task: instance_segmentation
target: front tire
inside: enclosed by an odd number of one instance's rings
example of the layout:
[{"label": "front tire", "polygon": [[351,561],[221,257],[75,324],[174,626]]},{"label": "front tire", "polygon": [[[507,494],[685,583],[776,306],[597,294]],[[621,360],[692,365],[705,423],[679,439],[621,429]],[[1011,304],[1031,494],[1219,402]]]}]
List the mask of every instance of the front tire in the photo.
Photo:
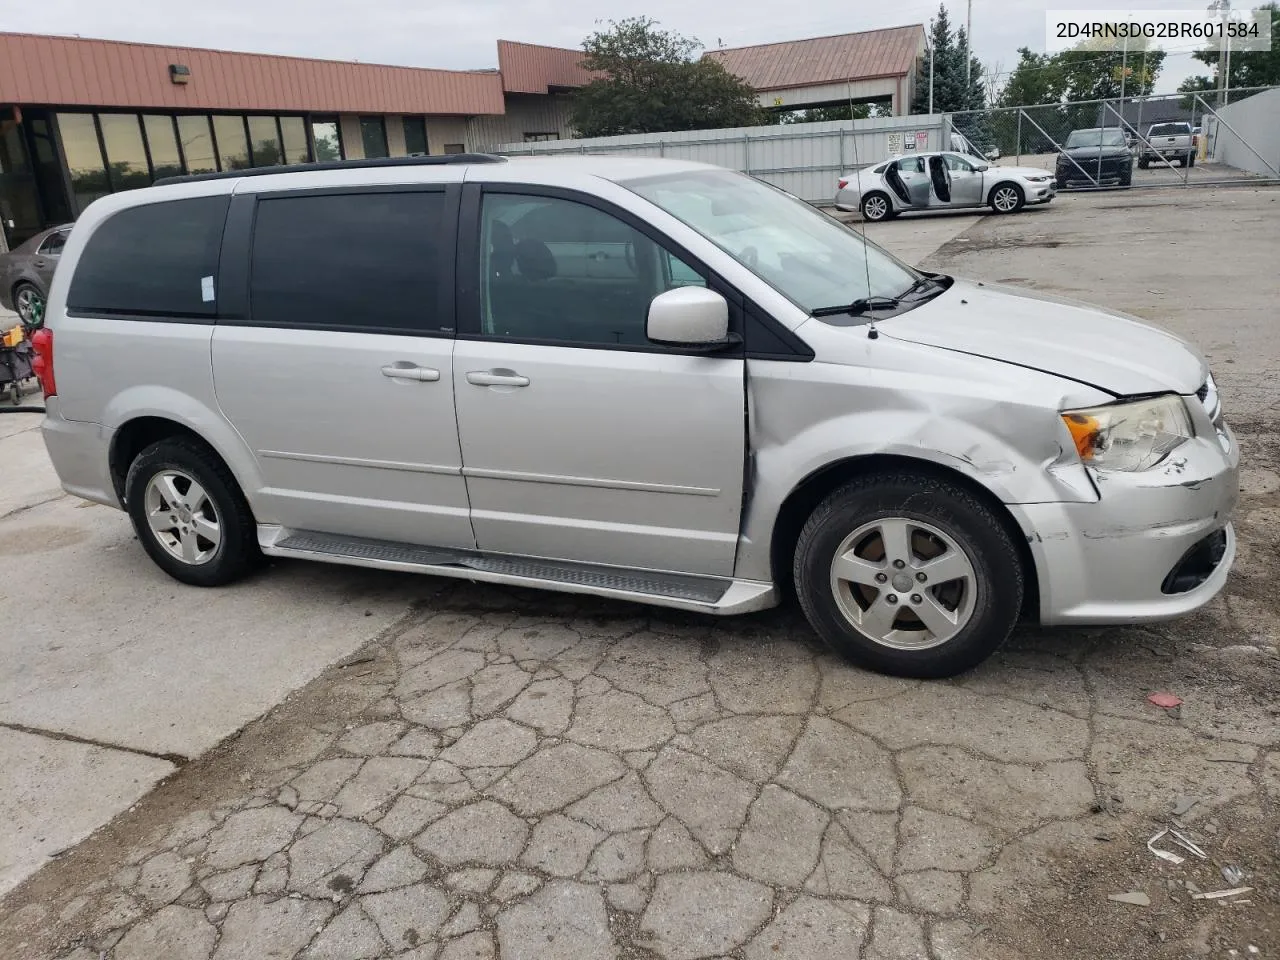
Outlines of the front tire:
[{"label": "front tire", "polygon": [[892,218],[895,212],[890,199],[887,195],[879,192],[873,192],[864,197],[861,203],[861,212],[864,219],[868,222],[880,222]]},{"label": "front tire", "polygon": [[173,578],[190,585],[210,587],[228,584],[248,574],[260,558],[253,515],[228,467],[205,445],[183,438],[168,438],[148,447],[130,464],[125,487],[127,509],[140,542],[153,561]]},{"label": "front tire", "polygon": [[846,659],[873,670],[913,678],[950,677],[980,664],[1009,637],[1017,621],[1023,601],[1024,573],[1016,547],[1003,522],[986,504],[958,485],[925,474],[903,473],[864,476],[837,489],[814,510],[800,535],[794,560],[795,589],[807,619],[824,641]]},{"label": "front tire", "polygon": [[998,213],[1006,214],[1018,212],[1025,205],[1025,195],[1022,189],[1017,184],[1009,183],[1003,183],[996,186],[992,189],[989,199],[990,206]]}]

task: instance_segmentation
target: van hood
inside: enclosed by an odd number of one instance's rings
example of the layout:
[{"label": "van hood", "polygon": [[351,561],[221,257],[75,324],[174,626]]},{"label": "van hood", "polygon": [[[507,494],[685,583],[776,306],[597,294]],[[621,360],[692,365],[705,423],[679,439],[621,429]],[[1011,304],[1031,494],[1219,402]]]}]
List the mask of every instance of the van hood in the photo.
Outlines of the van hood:
[{"label": "van hood", "polygon": [[993,359],[1041,371],[1089,385],[1118,396],[1137,395],[1173,391],[1186,396],[1197,391],[1206,380],[1209,368],[1199,352],[1186,341],[1127,316],[1069,299],[1021,289],[957,280],[947,291],[915,309],[879,323],[879,334],[897,339]]}]

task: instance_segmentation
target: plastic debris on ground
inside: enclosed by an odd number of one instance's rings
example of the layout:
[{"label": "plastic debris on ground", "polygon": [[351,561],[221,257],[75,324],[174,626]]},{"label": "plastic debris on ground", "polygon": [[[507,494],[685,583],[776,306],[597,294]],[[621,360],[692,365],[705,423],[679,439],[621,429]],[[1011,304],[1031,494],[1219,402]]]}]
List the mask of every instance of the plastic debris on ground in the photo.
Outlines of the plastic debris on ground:
[{"label": "plastic debris on ground", "polygon": [[1180,706],[1184,702],[1173,694],[1158,692],[1149,695],[1147,699],[1151,703],[1156,706],[1168,709]]},{"label": "plastic debris on ground", "polygon": [[1226,865],[1221,868],[1221,873],[1227,883],[1234,885],[1238,885],[1246,878],[1246,872],[1240,867],[1236,865]]},{"label": "plastic debris on ground", "polygon": [[1192,899],[1201,900],[1213,900],[1234,897],[1251,892],[1254,888],[1246,886],[1214,891],[1195,893],[1192,894]]},{"label": "plastic debris on ground", "polygon": [[1169,828],[1164,828],[1147,841],[1147,847],[1149,851],[1157,857],[1173,864],[1178,865],[1184,862],[1185,858],[1179,855],[1166,850],[1156,848],[1154,844],[1169,834]]},{"label": "plastic debris on ground", "polygon": [[1151,902],[1149,897],[1146,893],[1138,891],[1131,892],[1112,894],[1108,896],[1108,900],[1138,906],[1150,906]]}]

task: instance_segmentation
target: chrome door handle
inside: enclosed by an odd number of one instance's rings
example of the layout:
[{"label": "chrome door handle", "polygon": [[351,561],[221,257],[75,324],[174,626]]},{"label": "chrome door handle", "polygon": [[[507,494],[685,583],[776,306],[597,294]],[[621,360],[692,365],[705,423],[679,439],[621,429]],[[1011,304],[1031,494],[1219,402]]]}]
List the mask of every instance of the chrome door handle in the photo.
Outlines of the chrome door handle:
[{"label": "chrome door handle", "polygon": [[530,384],[529,378],[510,371],[473,371],[466,374],[467,383],[480,386],[506,386],[523,387]]},{"label": "chrome door handle", "polygon": [[404,362],[398,362],[381,366],[381,374],[387,378],[425,382],[439,381],[441,375],[439,370],[424,367]]}]

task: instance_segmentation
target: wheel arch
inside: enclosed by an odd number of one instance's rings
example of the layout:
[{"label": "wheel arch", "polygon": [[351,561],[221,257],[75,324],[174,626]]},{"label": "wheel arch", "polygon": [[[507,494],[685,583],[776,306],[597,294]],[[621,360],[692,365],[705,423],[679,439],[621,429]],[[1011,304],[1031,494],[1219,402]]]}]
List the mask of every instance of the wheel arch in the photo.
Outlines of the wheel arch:
[{"label": "wheel arch", "polygon": [[907,471],[946,481],[964,489],[987,505],[1001,521],[1016,547],[1026,582],[1022,613],[1023,618],[1036,619],[1039,613],[1039,573],[1026,536],[1011,512],[991,490],[961,471],[933,461],[896,454],[868,454],[843,458],[817,468],[801,480],[788,494],[778,511],[773,527],[770,544],[770,559],[774,583],[788,596],[794,589],[791,572],[795,551],[802,528],[815,507],[834,490],[853,479],[871,474]]},{"label": "wheel arch", "polygon": [[131,464],[142,451],[158,441],[171,438],[181,438],[201,446],[221,461],[239,487],[243,496],[246,492],[245,484],[231,457],[191,425],[161,414],[143,414],[127,420],[113,431],[108,450],[108,468],[113,487],[121,506],[125,505],[125,483]]}]

